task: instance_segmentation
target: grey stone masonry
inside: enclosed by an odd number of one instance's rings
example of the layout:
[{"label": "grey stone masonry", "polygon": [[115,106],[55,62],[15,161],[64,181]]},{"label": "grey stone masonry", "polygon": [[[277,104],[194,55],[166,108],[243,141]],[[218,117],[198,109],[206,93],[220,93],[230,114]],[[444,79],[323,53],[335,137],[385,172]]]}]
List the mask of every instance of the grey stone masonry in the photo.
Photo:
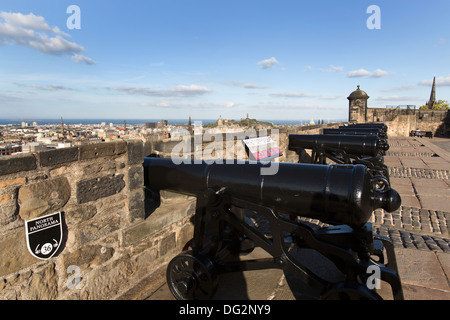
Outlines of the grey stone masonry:
[{"label": "grey stone masonry", "polygon": [[82,204],[88,202],[93,201],[119,193],[125,186],[124,175],[120,174],[121,175],[111,175],[105,176],[98,178],[93,178],[88,180],[80,181],[77,185],[77,195],[78,203]]},{"label": "grey stone masonry", "polygon": [[438,234],[446,236],[450,236],[450,213],[439,211],[422,209],[418,208],[402,206],[400,209],[392,213],[388,213],[382,209],[375,210],[372,216],[372,222],[377,225],[384,225],[390,227],[394,227],[399,229],[403,229],[407,231],[411,231],[423,233],[429,233]]},{"label": "grey stone masonry", "polygon": [[391,167],[389,170],[389,174],[391,178],[404,178],[415,177],[427,179],[449,179],[450,174],[449,170],[430,169],[412,168],[406,168]]},{"label": "grey stone masonry", "polygon": [[450,253],[450,213],[439,211],[422,209],[418,208],[402,206],[400,209],[392,213],[388,213],[381,209],[375,210],[372,217],[372,222],[374,226],[374,233],[390,238],[394,245],[399,247],[448,252]]},{"label": "grey stone masonry", "polygon": [[[166,198],[164,202],[172,204],[169,210],[145,207],[143,166],[144,156],[144,143],[139,140],[86,145],[0,158],[0,299],[111,299],[165,264],[192,238],[193,228],[190,221],[194,212],[191,200]],[[47,261],[38,260],[28,251],[25,222],[55,212],[61,212],[63,235],[58,252]],[[74,278],[80,280],[79,286],[70,281]]]},{"label": "grey stone masonry", "polygon": [[36,158],[31,154],[25,155],[6,157],[0,159],[0,176],[5,175],[17,173],[23,171],[28,171],[33,170],[37,168],[36,162]]},{"label": "grey stone masonry", "polygon": [[409,248],[423,250],[428,250],[440,252],[450,253],[450,239],[445,237],[438,236],[430,234],[423,234],[416,232],[410,232],[403,230],[399,229],[391,228],[385,225],[379,226],[374,226],[374,233],[389,238],[393,243],[395,247],[404,248]]},{"label": "grey stone masonry", "polygon": [[399,156],[418,157],[431,157],[435,156],[435,153],[429,152],[399,152],[387,151],[386,154],[386,156]]}]

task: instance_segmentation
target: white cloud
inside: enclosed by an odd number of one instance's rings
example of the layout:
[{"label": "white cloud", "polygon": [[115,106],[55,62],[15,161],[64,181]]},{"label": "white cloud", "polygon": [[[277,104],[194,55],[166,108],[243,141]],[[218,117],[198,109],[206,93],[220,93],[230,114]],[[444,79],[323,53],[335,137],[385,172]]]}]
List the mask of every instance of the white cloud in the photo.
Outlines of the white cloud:
[{"label": "white cloud", "polygon": [[224,82],[223,84],[237,87],[241,87],[247,89],[265,89],[268,87],[264,86],[261,86],[256,84],[250,83],[242,83],[235,81],[230,81],[228,82]]},{"label": "white cloud", "polygon": [[274,97],[291,98],[304,98],[313,97],[315,96],[306,93],[286,92],[284,93],[271,93],[270,96]]},{"label": "white cloud", "polygon": [[40,51],[41,53],[55,55],[70,54],[74,55],[73,61],[78,62],[81,56],[85,58],[83,62],[87,63],[88,61],[93,62],[93,60],[81,55],[85,50],[82,46],[74,42],[64,39],[71,36],[63,32],[57,27],[50,27],[43,16],[37,16],[32,13],[27,14],[17,13],[0,12],[0,45],[5,45],[10,44],[14,45],[25,46]]},{"label": "white cloud", "polygon": [[161,100],[161,101],[141,103],[138,105],[145,107],[155,107],[170,108],[174,108],[178,109],[179,108],[198,109],[202,109],[221,108],[219,109],[228,108],[233,108],[239,105],[235,102],[230,101],[226,102],[203,102],[194,104],[176,101]]},{"label": "white cloud", "polygon": [[351,71],[347,73],[347,77],[351,78],[355,77],[359,77],[370,76],[371,74],[370,72],[364,69],[361,69],[357,70]]},{"label": "white cloud", "polygon": [[421,100],[417,97],[409,96],[402,96],[394,95],[392,96],[380,96],[374,99],[376,101],[399,101],[404,102]]},{"label": "white cloud", "polygon": [[192,84],[190,85],[178,85],[172,88],[168,89],[156,89],[144,87],[134,87],[130,86],[114,87],[104,87],[107,89],[111,89],[122,92],[132,95],[141,95],[159,97],[187,97],[200,96],[212,92],[212,90],[206,87]]},{"label": "white cloud", "polygon": [[237,103],[230,101],[228,102],[218,103],[214,103],[211,105],[218,107],[232,108],[238,105],[237,104]]},{"label": "white cloud", "polygon": [[32,13],[25,15],[21,13],[16,13],[0,12],[0,17],[4,19],[5,23],[10,26],[13,26],[17,28],[22,28],[26,30],[35,30],[49,32],[63,36],[70,37],[67,33],[62,32],[57,26],[52,28],[46,23],[45,19],[41,16],[37,16]]},{"label": "white cloud", "polygon": [[324,72],[333,73],[340,72],[344,70],[344,67],[342,66],[337,67],[337,66],[330,65],[330,68],[326,69],[320,69],[320,71]]},{"label": "white cloud", "polygon": [[263,70],[273,68],[276,64],[280,64],[279,63],[276,59],[277,58],[272,57],[271,58],[263,60],[257,63]]},{"label": "white cloud", "polygon": [[389,72],[379,69],[374,70],[376,71],[371,72],[365,69],[360,69],[352,71],[351,71],[347,73],[347,77],[351,78],[358,77],[367,77],[378,78],[385,77],[389,75]]},{"label": "white cloud", "polygon": [[283,93],[271,93],[270,95],[271,97],[280,98],[316,98],[322,100],[334,100],[343,99],[343,96],[339,95],[334,96],[320,95],[314,95],[302,92],[301,93],[293,92],[285,92]]},{"label": "white cloud", "polygon": [[30,84],[16,83],[12,83],[15,85],[21,87],[36,89],[41,90],[52,91],[56,91],[69,90],[69,91],[73,90],[72,88],[64,86],[57,84],[40,85],[36,84]]},{"label": "white cloud", "polygon": [[84,63],[89,65],[93,65],[97,63],[92,59],[83,55],[79,54],[75,54],[72,56],[72,60],[77,63]]},{"label": "white cloud", "polygon": [[[439,76],[441,77],[436,77],[436,85],[439,86],[450,86],[450,75],[449,75],[445,77]],[[432,86],[433,80],[431,79],[429,80],[424,80],[419,82],[419,85],[428,86]]]},{"label": "white cloud", "polygon": [[383,89],[379,91],[386,92],[393,92],[400,91],[411,90],[416,88],[416,85],[404,85],[395,87],[391,88],[385,89]]},{"label": "white cloud", "polygon": [[389,75],[390,74],[386,71],[380,69],[376,69],[372,74],[371,77],[378,78],[384,77]]}]

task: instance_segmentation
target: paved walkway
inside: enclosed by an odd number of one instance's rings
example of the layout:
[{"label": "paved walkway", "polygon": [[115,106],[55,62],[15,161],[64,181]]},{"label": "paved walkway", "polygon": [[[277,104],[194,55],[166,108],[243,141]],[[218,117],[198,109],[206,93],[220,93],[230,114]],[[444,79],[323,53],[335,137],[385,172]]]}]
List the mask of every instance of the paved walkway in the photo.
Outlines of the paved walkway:
[{"label": "paved walkway", "polygon": [[[392,187],[398,191],[402,198],[402,207],[394,213],[385,213],[381,208],[375,211],[372,218],[374,232],[389,237],[394,243],[400,276],[402,281],[405,300],[450,300],[450,146],[450,139],[407,138],[390,138],[389,142],[391,147],[385,158],[385,164],[389,167]],[[228,299],[239,300],[280,300],[313,299],[317,298],[308,287],[284,274],[282,270],[269,270],[241,272],[220,276],[218,290],[213,299],[220,300]],[[161,268],[138,286],[120,298],[126,299],[174,300],[165,282],[165,268]],[[303,262],[310,263],[314,269],[329,273],[331,269],[327,266],[326,262],[313,251],[304,250],[301,254]],[[386,299],[392,299],[388,285],[382,286],[379,294]],[[247,258],[257,258],[267,255],[263,250],[256,250]]]}]

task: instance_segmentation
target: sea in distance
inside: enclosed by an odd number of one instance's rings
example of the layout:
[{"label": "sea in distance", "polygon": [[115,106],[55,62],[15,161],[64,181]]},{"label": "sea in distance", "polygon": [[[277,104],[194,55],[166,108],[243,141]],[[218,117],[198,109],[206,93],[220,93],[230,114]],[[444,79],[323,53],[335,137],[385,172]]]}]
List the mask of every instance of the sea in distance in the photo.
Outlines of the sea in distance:
[{"label": "sea in distance", "polygon": [[[144,125],[145,123],[160,122],[162,119],[65,119],[64,117],[63,121],[65,125],[76,125],[80,124],[85,125],[94,125],[104,123],[108,125],[111,123],[116,126],[123,125],[125,120],[127,125]],[[0,119],[0,125],[8,125],[21,126],[23,121],[31,126],[34,121],[39,125],[57,125],[61,123],[61,119],[39,119],[25,118],[23,119]],[[308,124],[311,120],[261,120],[259,120],[271,123],[275,125],[295,125]],[[184,125],[188,124],[188,119],[167,119],[169,125]],[[193,125],[196,121],[200,121],[204,125],[217,122],[217,119],[194,119],[192,119]],[[326,122],[343,122],[347,120],[337,119],[335,120],[324,121]]]}]

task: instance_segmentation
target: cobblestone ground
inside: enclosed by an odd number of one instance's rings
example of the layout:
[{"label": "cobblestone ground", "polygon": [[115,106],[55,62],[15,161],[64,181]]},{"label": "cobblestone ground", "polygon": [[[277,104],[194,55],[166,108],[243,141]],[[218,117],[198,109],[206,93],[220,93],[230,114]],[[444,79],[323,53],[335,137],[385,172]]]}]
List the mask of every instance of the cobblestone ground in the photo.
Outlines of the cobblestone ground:
[{"label": "cobblestone ground", "polygon": [[[445,189],[439,188],[439,194],[434,197],[436,201],[447,202],[449,212],[425,208],[430,202],[422,201],[426,204],[422,205],[417,199],[417,206],[402,205],[397,211],[389,213],[380,208],[374,211],[371,221],[374,233],[387,237],[392,241],[395,247],[406,248],[414,248],[422,250],[450,253],[450,188],[449,169],[439,169],[441,165],[445,167],[450,165],[448,161],[413,138],[395,138],[389,140],[390,150],[386,153],[385,161],[389,168],[389,175],[399,186],[398,190],[394,187],[405,200],[412,197],[418,198],[417,190],[430,185],[438,186],[443,185],[448,187]],[[316,219],[300,218],[304,222],[309,223],[313,226],[327,226]],[[450,148],[450,140],[446,141],[439,141],[439,146]],[[411,184],[412,179],[416,185],[409,188],[401,188],[402,183]],[[429,188],[429,197],[433,198],[434,188]],[[408,167],[408,162],[417,165],[421,168]],[[433,168],[427,168],[427,163],[434,163]]]},{"label": "cobblestone ground", "polygon": [[[385,236],[391,239],[396,247],[412,248],[450,253],[450,193],[448,188],[439,189],[439,193],[429,189],[431,194],[436,193],[434,199],[441,202],[443,207],[449,206],[449,212],[427,208],[427,203],[417,206],[418,207],[403,206],[393,213],[388,213],[381,209],[377,209],[372,216],[372,221],[375,233]],[[399,183],[413,181],[416,185],[408,192],[401,190],[400,195],[405,198],[412,197],[420,198],[418,192],[420,185],[449,185],[449,179],[450,173],[448,159],[440,156],[436,149],[431,149],[418,139],[410,138],[389,139],[390,148],[385,157],[385,161],[389,168],[390,178],[404,178],[395,180]],[[450,141],[439,141],[438,145],[445,148],[450,146]],[[427,179],[427,181],[420,180]]]}]

